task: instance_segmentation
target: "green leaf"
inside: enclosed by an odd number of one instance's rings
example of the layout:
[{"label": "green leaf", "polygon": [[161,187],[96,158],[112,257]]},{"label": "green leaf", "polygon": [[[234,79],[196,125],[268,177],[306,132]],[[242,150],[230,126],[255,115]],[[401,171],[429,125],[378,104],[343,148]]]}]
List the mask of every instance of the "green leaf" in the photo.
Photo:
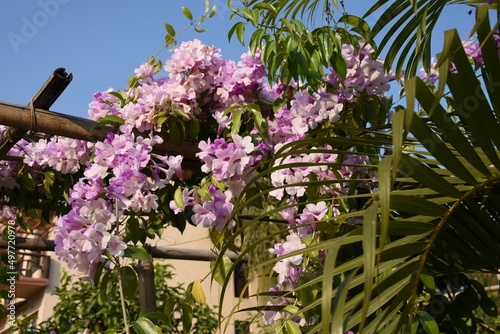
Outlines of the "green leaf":
[{"label": "green leaf", "polygon": [[[333,283],[333,272],[335,265],[341,240],[335,238],[334,242],[327,251],[325,260],[323,278],[322,282],[323,292],[321,297],[322,313],[323,322],[322,323],[322,329],[324,333],[328,333],[330,327],[330,323],[331,313],[330,313],[332,302],[333,292],[331,288]],[[343,310],[336,308],[334,312],[334,316],[332,320],[332,326],[339,326],[341,331],[344,325],[338,322],[339,315],[335,316],[335,314],[342,313],[343,316]],[[341,298],[337,294],[336,298],[337,297]],[[341,303],[343,301],[338,301]]]},{"label": "green leaf", "polygon": [[[381,214],[380,225],[380,240],[386,240],[387,235],[388,231],[389,222],[390,204],[391,178],[392,156],[388,156],[383,158],[378,167],[378,171],[380,180],[379,183],[379,193]],[[381,251],[384,246],[383,242],[380,247]]]},{"label": "green leaf", "polygon": [[339,22],[344,22],[354,27],[355,27],[355,31],[365,38],[368,39],[370,34],[371,33],[369,24],[366,21],[359,17],[352,15],[345,14],[340,18]]},{"label": "green leaf", "polygon": [[94,286],[99,286],[100,281],[102,273],[103,270],[106,263],[104,262],[100,262],[98,266],[95,273],[93,278]]},{"label": "green leaf", "polygon": [[185,302],[182,302],[181,306],[182,312],[182,322],[183,326],[182,326],[184,334],[188,334],[190,331],[192,324],[193,315],[193,311],[192,307],[189,303]]},{"label": "green leaf", "polygon": [[35,190],[36,184],[34,179],[32,175],[27,171],[21,172],[20,170],[21,176],[20,174],[22,183],[27,190],[31,192],[32,192]]},{"label": "green leaf", "polygon": [[51,189],[54,183],[55,179],[55,172],[51,171],[48,171],[44,173],[44,178],[43,182],[44,190],[48,197],[51,198],[52,198]]},{"label": "green leaf", "polygon": [[185,17],[189,20],[193,20],[193,16],[191,12],[188,8],[184,7],[181,7],[183,13]]},{"label": "green leaf", "polygon": [[133,320],[132,325],[137,334],[157,334],[157,328],[150,319],[144,318],[140,318],[136,320],[138,321],[134,321]]},{"label": "green leaf", "polygon": [[453,146],[455,150],[471,164],[485,175],[489,175],[490,173],[485,165],[481,160],[469,141],[467,139],[461,129],[453,120],[451,115],[439,104],[441,100],[439,95],[433,94],[423,81],[419,79],[415,79],[416,93],[416,97],[424,110],[428,113],[433,122],[439,127],[446,137],[448,142]]},{"label": "green leaf", "polygon": [[476,280],[470,280],[471,285],[477,292],[481,297],[487,297],[487,293],[484,287],[481,283]]},{"label": "green leaf", "polygon": [[201,281],[199,280],[195,280],[193,283],[192,288],[192,292],[191,292],[194,299],[198,304],[203,305],[206,303],[206,298],[203,289],[201,285]]},{"label": "green leaf", "polygon": [[424,268],[420,276],[420,279],[423,283],[427,289],[430,294],[432,294],[434,293],[436,289],[436,285],[434,280],[434,276],[431,273],[427,268]]},{"label": "green leaf", "polygon": [[[245,45],[244,38],[245,28],[245,24],[241,24],[236,27],[236,35],[239,41],[243,46]],[[243,23],[242,21],[241,23]]]},{"label": "green leaf", "polygon": [[266,119],[263,116],[258,106],[254,104],[249,104],[247,107],[251,109],[252,115],[253,120],[254,118],[255,124],[255,125],[260,135],[265,139],[269,138],[268,137],[269,130],[268,129],[268,123]]},{"label": "green leaf", "polygon": [[405,172],[416,180],[420,182],[425,186],[430,188],[441,194],[456,198],[461,197],[461,192],[457,190],[454,186],[447,181],[441,176],[433,170],[420,162],[420,161],[405,154],[402,154],[401,159],[400,168]]},{"label": "green leaf", "polygon": [[332,319],[330,333],[335,334],[345,334],[344,325],[345,318],[344,313],[345,307],[347,294],[349,290],[349,285],[356,274],[358,269],[356,269],[350,273],[342,282],[339,287],[332,306],[334,311]]},{"label": "green leaf", "polygon": [[209,14],[206,15],[207,18],[211,18],[212,17],[216,14],[217,6],[215,5],[214,4]]},{"label": "green leaf", "polygon": [[272,13],[273,16],[277,16],[278,14],[278,13],[275,7],[272,5],[265,2],[261,2],[254,5],[254,8],[259,9],[267,10],[268,12]]},{"label": "green leaf", "polygon": [[158,311],[154,312],[150,310],[144,310],[143,312],[142,310],[139,316],[141,319],[142,317],[150,319],[154,319],[162,321],[165,323],[169,323],[171,320],[171,318],[164,313]]},{"label": "green leaf", "polygon": [[347,66],[344,58],[339,54],[335,52],[333,52],[329,60],[330,64],[337,74],[344,78],[346,77],[347,73]]},{"label": "green leaf", "polygon": [[163,313],[169,316],[173,313],[176,302],[174,298],[172,296],[165,301]]},{"label": "green leaf", "polygon": [[123,290],[125,298],[132,300],[137,296],[138,281],[138,277],[136,271],[130,266],[125,266],[120,268],[120,274],[123,286]]},{"label": "green leaf", "polygon": [[193,188],[195,189],[197,194],[205,201],[207,201],[211,200],[211,197],[209,192],[206,187],[202,187],[194,186]]},{"label": "green leaf", "polygon": [[285,323],[285,327],[288,334],[300,334],[303,332],[299,329],[301,328],[295,322],[291,320],[287,320]]},{"label": "green leaf", "polygon": [[166,23],[164,23],[165,28],[168,33],[173,36],[177,35],[176,34],[175,30],[170,24]]},{"label": "green leaf", "polygon": [[170,122],[169,127],[169,137],[170,141],[174,144],[180,144],[181,138],[181,134],[178,124],[177,126],[177,122],[173,121],[174,122]]},{"label": "green leaf", "polygon": [[[245,23],[243,22],[237,22],[229,29],[228,34],[228,39],[230,42],[234,32],[235,34],[236,32],[238,40],[241,37],[242,31],[244,35],[244,27]],[[245,44],[243,43],[242,43],[243,45]],[[240,41],[241,43],[241,40]]]},{"label": "green leaf", "polygon": [[472,185],[477,184],[477,180],[472,176],[470,172],[459,160],[454,153],[450,150],[445,142],[426,124],[424,120],[415,113],[412,114],[411,131],[415,136],[434,157],[447,168],[458,177]]},{"label": "green leaf", "polygon": [[495,301],[488,297],[480,297],[479,304],[481,308],[488,316],[497,318],[498,312],[498,307],[495,302]]},{"label": "green leaf", "polygon": [[196,139],[200,131],[200,123],[198,119],[194,118],[195,119],[191,119],[188,123],[188,138],[192,139]]},{"label": "green leaf", "polygon": [[135,244],[140,240],[140,237],[142,232],[139,221],[136,217],[132,216],[126,221],[126,226],[125,230],[126,234],[126,237],[130,240]]},{"label": "green leaf", "polygon": [[438,334],[439,332],[439,327],[436,322],[436,321],[431,315],[426,312],[422,310],[418,310],[420,311],[417,311],[417,315],[426,333],[431,334]]},{"label": "green leaf", "polygon": [[102,278],[100,282],[98,298],[98,303],[101,305],[105,304],[108,300],[107,285],[108,287],[110,277],[111,275],[111,271],[107,271]]},{"label": "green leaf", "polygon": [[363,217],[363,240],[362,244],[364,257],[363,265],[365,272],[364,288],[365,292],[363,300],[363,304],[360,328],[364,328],[365,321],[369,308],[368,306],[370,302],[372,294],[373,278],[375,275],[376,253],[377,241],[377,234],[376,232],[378,220],[379,201],[367,208]]},{"label": "green leaf", "polygon": [[221,286],[223,286],[226,279],[228,279],[228,275],[229,271],[233,264],[229,257],[226,255],[222,255],[222,256],[221,260],[217,262],[218,261],[211,261],[211,265],[212,275],[213,279],[218,282]]},{"label": "green leaf", "polygon": [[419,197],[411,196],[407,196],[392,194],[391,197],[391,208],[397,211],[418,215],[435,216],[442,216],[447,213],[447,208]]},{"label": "green leaf", "polygon": [[264,29],[256,29],[258,30],[254,31],[250,38],[250,44],[249,42],[250,48],[250,52],[251,50],[252,55],[255,55],[258,49],[262,49],[262,43],[265,33],[266,35],[266,30]]},{"label": "green leaf", "polygon": [[110,124],[117,123],[115,124],[124,125],[125,123],[125,122],[121,117],[114,115],[105,115],[107,116],[102,117],[97,120],[97,122],[101,123]]},{"label": "green leaf", "polygon": [[184,200],[183,193],[182,189],[179,187],[175,190],[174,195],[174,201],[178,208],[182,210],[184,210],[185,206]]},{"label": "green leaf", "polygon": [[138,86],[138,77],[135,75],[133,75],[129,77],[127,87],[130,88],[134,88]]},{"label": "green leaf", "polygon": [[243,110],[240,108],[233,113],[232,118],[231,130],[231,134],[234,135],[238,134],[242,123],[241,117],[242,117]]},{"label": "green leaf", "polygon": [[151,257],[150,256],[144,247],[127,247],[124,252],[124,257],[147,261],[151,261]]}]

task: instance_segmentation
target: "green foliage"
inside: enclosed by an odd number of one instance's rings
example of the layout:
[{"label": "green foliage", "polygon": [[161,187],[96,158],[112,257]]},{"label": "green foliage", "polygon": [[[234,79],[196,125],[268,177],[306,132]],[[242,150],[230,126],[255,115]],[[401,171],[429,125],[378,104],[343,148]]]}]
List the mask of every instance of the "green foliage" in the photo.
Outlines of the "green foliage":
[{"label": "green foliage", "polygon": [[[487,1],[469,0],[437,0],[411,1],[395,1],[379,0],[368,10],[364,18],[377,15],[377,21],[372,28],[369,40],[382,36],[382,41],[378,44],[379,52],[388,47],[385,63],[388,69],[395,69],[398,77],[403,69],[407,78],[415,76],[421,63],[429,73],[431,66],[431,58],[433,54],[431,50],[432,34],[437,23],[442,17],[442,12],[447,5],[463,4],[474,6],[484,5]],[[388,6],[382,13],[378,12],[383,6]],[[497,9],[496,2],[489,7]]]},{"label": "green foliage", "polygon": [[[245,238],[264,219],[279,219],[278,212],[293,205],[300,207],[322,200],[336,202],[340,215],[328,214],[318,222],[318,239],[305,241],[307,247],[283,256],[302,255],[307,266],[304,276],[280,296],[289,301],[289,305],[261,308],[282,311],[284,315],[276,324],[276,333],[343,333],[350,330],[360,333],[471,333],[478,331],[493,333],[498,310],[497,301],[488,295],[481,283],[464,275],[473,272],[497,272],[500,268],[500,158],[498,150],[500,146],[499,98],[500,64],[491,36],[499,24],[490,25],[488,9],[498,6],[478,6],[474,30],[479,37],[485,63],[478,73],[471,65],[456,31],[445,32],[443,52],[439,56],[440,83],[434,87],[413,76],[421,62],[429,69],[432,31],[444,7],[455,3],[478,4],[485,1],[379,1],[361,18],[345,14],[335,23],[331,6],[338,10],[338,1],[250,0],[233,9],[232,17],[240,19],[230,28],[228,36],[245,45],[245,33],[252,30],[248,44],[253,54],[259,49],[270,80],[287,83],[294,80],[314,89],[323,84],[320,79],[326,68],[331,67],[342,76],[347,68],[339,54],[343,43],[360,39],[369,41],[382,32],[389,22],[393,22],[381,43],[378,52],[388,47],[386,66],[395,66],[398,73],[406,68],[409,79],[405,81],[406,106],[396,106],[389,130],[384,123],[392,101],[362,96],[356,103],[346,105],[339,122],[315,131],[310,138],[285,145],[268,161],[263,161],[236,204],[233,215],[238,221],[236,232],[223,231],[214,236],[215,244],[223,250],[242,250],[240,258],[258,249],[268,241],[287,233],[289,229],[279,229],[245,244]],[[263,179],[278,170],[300,166],[296,164],[275,164],[279,159],[300,154],[326,144],[333,147],[326,152],[342,157],[348,154],[367,155],[370,159],[372,172],[376,174],[369,189],[355,193],[352,189],[341,197],[318,194],[319,187],[335,188],[341,182],[355,187],[359,179],[319,181],[313,177],[299,185],[309,187],[305,195],[293,204],[276,201],[267,196],[273,189],[265,186]],[[204,311],[193,302],[202,300],[199,290],[192,296],[193,283],[185,292],[180,286],[163,293],[158,283],[162,312],[139,313],[134,298],[137,287],[134,267],[123,267],[126,300],[133,327],[138,333],[155,331],[154,318],[166,332],[204,332],[197,325],[212,323],[198,318]],[[87,327],[94,332],[122,329],[117,297],[116,273],[107,273],[100,279],[101,293],[79,287],[58,291],[66,305],[77,312],[58,312],[49,324],[54,328],[68,327],[71,332]],[[174,197],[182,205],[179,189],[173,185],[166,188],[160,207],[164,215],[151,222],[144,218],[131,216],[126,227],[127,240],[135,244],[160,233],[163,219],[183,231],[185,218],[173,219],[165,198]],[[157,121],[168,125],[170,140],[177,142],[186,137],[202,138],[208,134],[198,123],[179,122],[185,117],[180,110],[172,119],[160,114]],[[264,139],[268,124],[257,105],[236,108],[230,130],[234,134],[247,132],[245,121],[253,122]],[[20,172],[21,188],[24,192],[36,191],[42,183],[52,198],[58,175],[46,174],[41,182],[27,169]],[[236,265],[221,255],[212,265],[215,280],[223,284],[224,293]],[[302,16],[320,11],[322,3],[327,25],[310,30],[302,21]],[[189,9],[182,8],[184,16],[196,27],[213,14],[207,3],[205,13],[197,21]],[[386,4],[390,7],[370,30],[364,19]],[[166,47],[175,45],[176,30],[166,23]],[[201,199],[208,196],[208,183],[218,184],[208,178],[196,190]],[[128,251],[128,257],[143,258],[144,253],[136,248]],[[246,214],[250,206],[259,211],[246,220],[236,216]],[[278,259],[265,259],[258,265],[269,269]],[[335,174],[344,164],[340,162],[326,166]],[[306,326],[299,328],[293,318],[306,319]],[[362,225],[349,223],[352,218],[364,220]],[[125,104],[127,97],[119,92],[115,95]],[[101,324],[91,320],[104,314]],[[20,206],[30,208],[30,203],[19,202]],[[458,70],[453,73],[448,70],[453,66]],[[415,113],[416,100],[420,109]]]},{"label": "green foliage", "polygon": [[[99,284],[100,292],[91,282],[76,280],[66,272],[63,272],[60,284],[55,290],[54,294],[60,299],[54,310],[54,314],[48,319],[38,325],[36,329],[31,329],[30,333],[48,333],[53,329],[59,334],[73,334],[88,328],[90,333],[102,333],[109,331],[123,332],[123,321],[119,295],[116,282],[117,278],[115,272],[102,278]],[[128,317],[133,320],[132,325],[137,333],[151,333],[151,328],[157,329],[152,321],[155,321],[163,333],[199,333],[212,334],[218,326],[217,313],[206,305],[192,303],[190,295],[182,285],[171,286],[169,282],[172,278],[171,265],[155,265],[155,283],[158,312],[144,311],[140,313],[137,286],[137,281],[125,279],[126,284],[125,293]],[[31,317],[18,317],[16,326],[13,333],[26,333],[35,318]],[[132,266],[122,267],[122,277],[128,277],[136,275]],[[184,330],[191,326],[190,330]]]},{"label": "green foliage", "polygon": [[[261,49],[261,59],[267,70],[270,82],[277,81],[288,83],[292,81],[302,82],[310,86],[314,89],[322,85],[322,76],[327,68],[332,67],[339,75],[345,74],[345,63],[340,54],[343,43],[352,43],[364,39],[370,35],[370,28],[363,19],[344,13],[338,22],[334,22],[334,11],[338,9],[338,1],[320,1],[286,1],[281,0],[267,1],[241,1],[237,7],[230,2],[230,7],[233,12],[231,19],[239,19],[229,30],[228,35],[229,41],[235,35],[241,44],[245,45],[245,31],[252,31],[248,44],[253,55]],[[301,20],[305,13],[309,13],[309,20],[313,19],[315,11],[323,9],[323,18],[326,25],[310,30]]]},{"label": "green foliage", "polygon": [[[354,105],[339,123],[350,126],[335,125],[312,134],[311,138],[286,145],[262,168],[235,205],[235,217],[255,202],[266,203],[258,215],[242,224],[236,232],[228,234],[222,250],[231,249],[238,238],[254,228],[263,217],[273,218],[291,204],[273,202],[267,195],[272,187],[253,194],[249,190],[277,170],[291,168],[293,164],[277,166],[274,162],[284,157],[297,155],[316,145],[327,143],[332,146],[331,154],[341,154],[346,151],[370,154],[376,176],[373,193],[344,194],[339,207],[341,214],[318,221],[319,241],[284,256],[303,255],[309,272],[283,295],[294,308],[262,306],[262,310],[280,310],[283,316],[276,324],[276,333],[294,333],[298,331],[289,321],[294,318],[318,320],[298,330],[305,333],[343,333],[349,330],[359,333],[456,333],[495,332],[498,304],[485,294],[483,286],[463,274],[474,272],[498,273],[499,268],[500,214],[499,157],[500,135],[498,83],[500,79],[500,62],[491,37],[499,23],[489,25],[488,5],[477,6],[477,32],[485,63],[477,72],[467,57],[456,31],[445,32],[444,50],[439,56],[440,83],[434,87],[414,77],[405,81],[406,106],[396,106],[390,130],[384,133],[382,121],[387,111]],[[250,47],[260,48],[259,39],[266,43],[262,55],[273,81],[277,72],[283,81],[301,79],[314,88],[313,50],[321,55],[334,54],[337,49],[323,51],[297,19],[297,15],[313,8],[319,1],[300,2],[270,1],[264,5],[252,0],[234,12],[257,29],[250,39]],[[438,19],[443,6],[453,3],[473,3],[473,1],[395,1],[391,4],[396,25],[388,28],[393,37],[401,27],[402,33],[392,45],[384,39],[382,46],[391,45],[389,61],[400,70],[407,66],[410,77],[420,63],[430,57],[430,33]],[[313,188],[294,205],[302,209],[306,204],[335,198],[319,197],[314,189],[319,181],[311,179],[299,185]],[[370,32],[365,26],[361,31],[373,36],[381,31],[384,17]],[[344,20],[355,26],[364,27],[363,21],[344,16]],[[363,218],[363,225],[345,224],[352,217]],[[244,254],[263,241],[258,240],[242,249]],[[326,252],[324,263],[317,261],[317,251]],[[384,146],[392,149],[388,156],[381,156]],[[370,104],[386,108],[387,100]],[[262,266],[271,265],[281,258],[262,262]],[[372,13],[386,1],[379,1],[368,14]],[[351,214],[345,207],[360,209]],[[342,163],[328,168],[338,171]],[[320,184],[332,187],[337,181]],[[289,62],[294,63],[294,69],[286,69]],[[300,60],[306,54],[309,63]],[[416,100],[420,109],[415,113]],[[222,266],[222,258],[215,263]]]},{"label": "green foliage", "polygon": [[[164,48],[171,50],[177,43],[176,39],[179,34],[186,29],[192,26],[194,30],[199,33],[206,31],[206,29],[201,29],[200,27],[205,20],[213,17],[216,13],[217,8],[216,5],[210,6],[210,1],[208,0],[203,1],[205,4],[203,13],[197,17],[194,16],[192,10],[186,7],[181,7],[182,14],[189,22],[189,24],[181,30],[177,31],[172,25],[168,23],[164,23],[164,26],[167,33],[165,36],[165,43],[163,47],[158,51],[156,55],[151,58],[155,59],[159,52]],[[134,77],[132,75],[131,79]]]}]

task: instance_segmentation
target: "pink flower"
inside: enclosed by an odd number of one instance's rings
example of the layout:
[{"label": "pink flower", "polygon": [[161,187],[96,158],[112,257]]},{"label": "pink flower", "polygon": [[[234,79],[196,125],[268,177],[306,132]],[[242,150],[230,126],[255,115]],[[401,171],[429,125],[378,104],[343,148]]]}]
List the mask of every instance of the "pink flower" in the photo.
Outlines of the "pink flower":
[{"label": "pink flower", "polygon": [[167,162],[168,166],[172,169],[180,180],[184,179],[183,178],[182,169],[181,164],[183,160],[183,156],[179,155],[177,156],[169,156],[166,162]]},{"label": "pink flower", "polygon": [[211,191],[213,200],[204,202],[201,204],[195,204],[193,208],[194,215],[192,217],[193,224],[201,224],[205,227],[213,227],[219,231],[228,223],[228,228],[232,228],[236,225],[234,220],[229,221],[233,208],[233,204],[229,202],[229,198],[220,190],[215,190],[212,186]]},{"label": "pink flower", "polygon": [[173,210],[174,214],[177,214],[183,211],[185,207],[192,206],[194,205],[194,198],[193,196],[195,189],[184,188],[182,191],[183,200],[184,206],[184,208],[182,208],[178,207],[174,200],[171,200],[169,204],[170,209]]},{"label": "pink flower", "polygon": [[135,73],[137,77],[150,78],[152,78],[154,73],[154,66],[146,63],[144,63],[138,68],[134,70],[134,74]]},{"label": "pink flower", "polygon": [[[280,285],[286,282],[293,285],[293,282],[300,278],[302,273],[303,269],[298,269],[298,266],[301,264],[303,257],[302,253],[298,255],[296,255],[284,258],[277,262],[273,269],[274,271],[278,273],[278,278],[277,282]],[[270,253],[274,254],[279,257],[304,248],[307,247],[302,242],[300,237],[296,234],[291,234],[287,236],[287,237],[285,242],[276,244],[273,249],[269,249]]]}]

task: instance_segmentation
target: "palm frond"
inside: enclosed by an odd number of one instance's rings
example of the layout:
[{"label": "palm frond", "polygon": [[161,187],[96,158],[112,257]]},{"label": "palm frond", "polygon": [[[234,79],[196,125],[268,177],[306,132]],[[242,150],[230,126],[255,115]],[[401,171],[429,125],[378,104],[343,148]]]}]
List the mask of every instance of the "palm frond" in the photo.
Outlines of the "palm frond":
[{"label": "palm frond", "polygon": [[[305,333],[343,333],[348,330],[365,333],[395,333],[409,330],[420,322],[430,327],[439,318],[417,308],[423,292],[433,296],[435,287],[433,277],[478,271],[497,272],[500,268],[500,182],[498,148],[500,144],[500,132],[498,95],[492,85],[498,77],[500,67],[497,50],[492,44],[488,19],[483,18],[477,28],[484,55],[485,65],[479,78],[472,68],[456,31],[446,33],[443,64],[451,61],[457,70],[441,77],[450,91],[447,99],[453,110],[447,110],[441,105],[442,89],[432,90],[420,79],[414,77],[405,83],[408,99],[417,99],[421,109],[418,113],[413,111],[413,104],[394,115],[391,136],[367,134],[349,138],[321,136],[286,145],[247,186],[244,193],[262,178],[282,169],[307,166],[308,164],[280,164],[281,159],[308,151],[305,147],[331,145],[331,153],[340,155],[364,147],[381,151],[393,139],[393,155],[382,158],[377,173],[378,191],[361,194],[343,194],[340,199],[344,203],[362,200],[361,210],[328,217],[318,222],[323,237],[305,248],[265,262],[261,265],[270,265],[283,258],[326,251],[326,257],[318,274],[298,282],[286,297],[292,299],[314,292],[319,298],[310,297],[308,303],[297,307],[296,315],[313,315],[320,320],[301,329]],[[276,215],[279,211],[294,206],[300,207],[319,201],[313,196],[299,203],[276,203],[256,218]],[[356,181],[339,179],[334,181],[316,180],[282,186],[281,188],[296,186],[319,187]],[[259,198],[266,199],[269,192],[278,188],[267,189],[237,203],[235,213]],[[230,239],[252,227],[253,221],[248,221]],[[420,20],[425,13],[418,11],[427,1],[419,1],[416,7]],[[354,217],[363,218],[363,224],[355,225],[348,222]],[[326,167],[337,170],[346,164],[340,161]],[[404,1],[407,10],[414,10],[412,2]],[[478,16],[484,16],[486,6],[478,9]],[[369,154],[366,148],[358,154]]]},{"label": "palm frond", "polygon": [[[395,69],[398,77],[403,69],[407,78],[414,77],[421,63],[428,73],[431,68],[431,57],[433,53],[431,49],[432,34],[437,23],[441,18],[445,6],[458,4],[474,6],[484,5],[486,1],[472,0],[422,0],[418,1],[414,0],[397,1],[379,0],[364,14],[363,19],[376,14],[378,18],[371,31],[371,39],[374,40],[382,34],[384,34],[378,47],[379,54],[383,51],[387,54],[385,64],[388,69]],[[487,8],[496,9],[498,4],[494,3]],[[382,14],[379,12],[386,6]]]}]

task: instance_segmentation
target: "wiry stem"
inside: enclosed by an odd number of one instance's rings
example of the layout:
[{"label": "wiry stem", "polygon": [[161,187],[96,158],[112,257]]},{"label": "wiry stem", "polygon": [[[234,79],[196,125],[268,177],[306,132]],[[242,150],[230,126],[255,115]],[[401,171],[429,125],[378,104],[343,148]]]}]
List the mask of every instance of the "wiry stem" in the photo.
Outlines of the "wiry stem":
[{"label": "wiry stem", "polygon": [[[121,274],[121,270],[119,261],[119,257],[116,257],[116,264],[118,272],[118,282],[122,312],[124,325],[126,334],[130,334],[130,331],[128,323],[127,313],[124,296],[122,279]],[[118,199],[116,199],[115,203],[116,229],[115,232],[118,236],[119,234],[119,216],[118,203]]]},{"label": "wiry stem", "polygon": [[119,263],[119,259],[117,258],[118,278],[119,290],[121,303],[123,318],[125,328],[125,332],[126,334],[130,334],[130,330],[128,324],[127,314],[125,302],[124,297],[123,286],[121,278],[121,272]]}]

